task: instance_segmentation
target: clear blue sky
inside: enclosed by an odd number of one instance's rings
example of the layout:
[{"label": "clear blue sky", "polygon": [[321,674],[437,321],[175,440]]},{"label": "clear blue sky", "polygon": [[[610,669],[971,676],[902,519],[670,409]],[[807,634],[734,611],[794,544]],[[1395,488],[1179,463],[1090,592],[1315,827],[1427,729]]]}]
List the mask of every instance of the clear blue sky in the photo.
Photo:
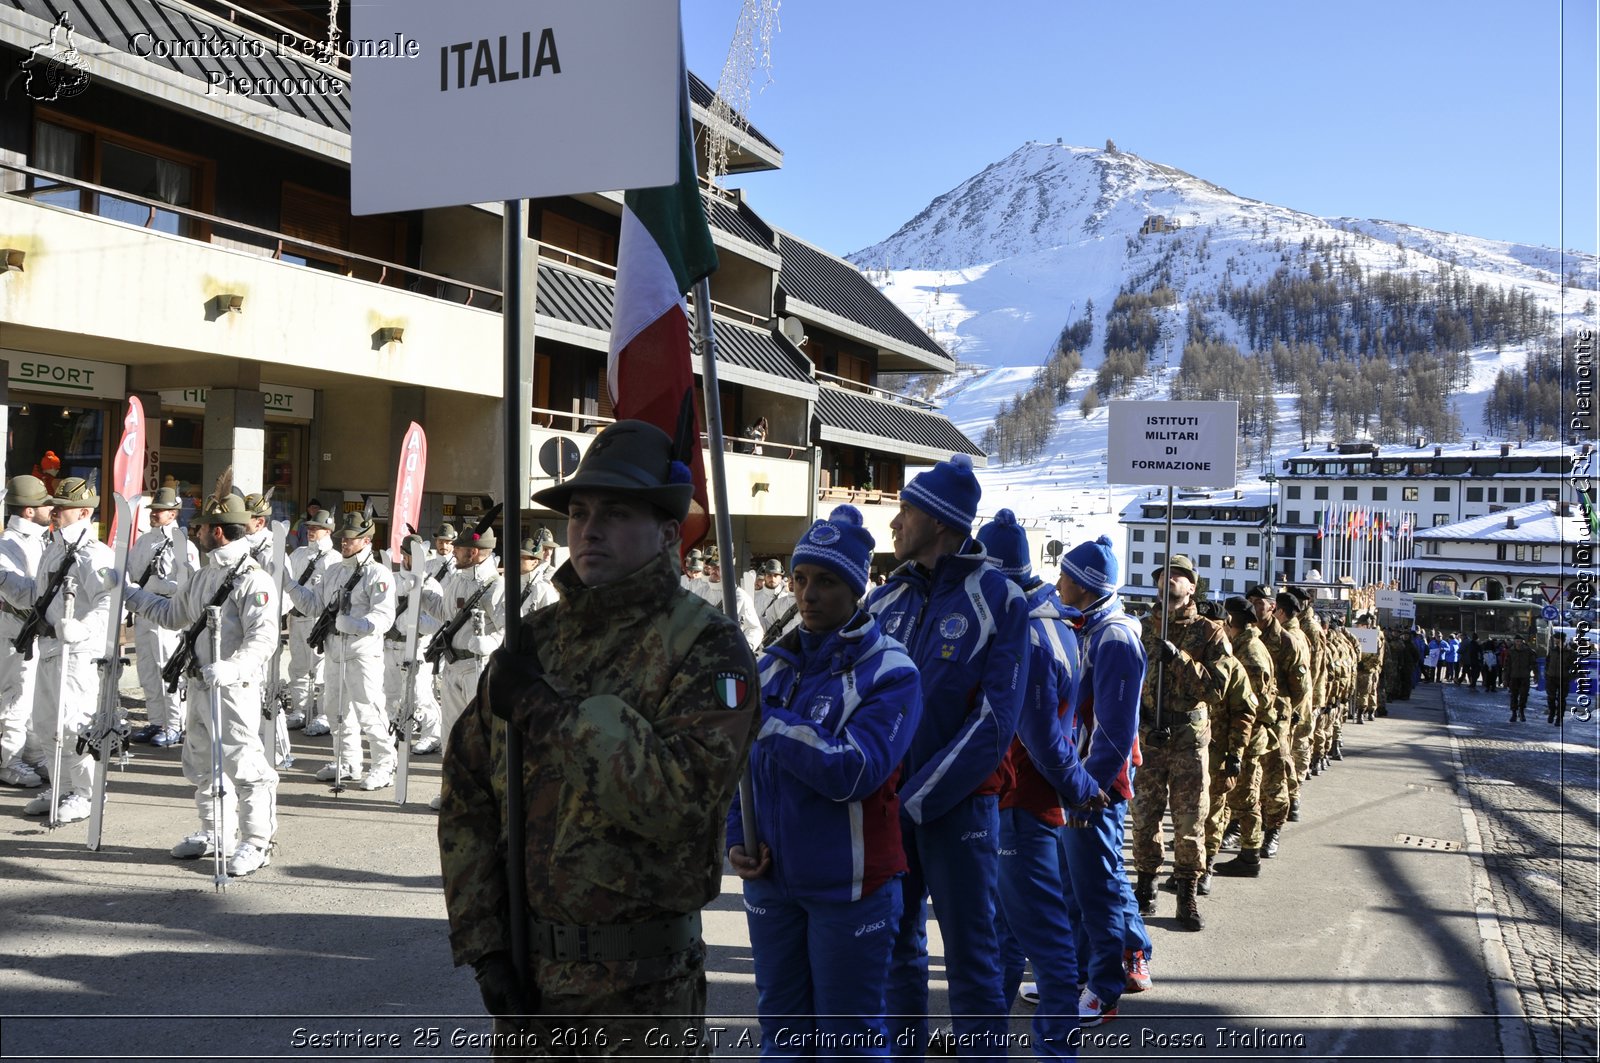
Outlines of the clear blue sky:
[{"label": "clear blue sky", "polygon": [[[1596,5],[1593,0],[1351,0],[1331,6],[1249,0],[1125,4],[1102,0],[784,0],[773,51],[772,82],[751,101],[750,120],[785,151],[784,170],[735,179],[764,218],[843,255],[886,237],[934,198],[1031,139],[1098,147],[1111,137],[1120,149],[1189,171],[1241,195],[1321,215],[1380,218],[1492,238],[1596,251]],[[715,86],[740,12],[740,0],[682,0],[689,66]]]}]

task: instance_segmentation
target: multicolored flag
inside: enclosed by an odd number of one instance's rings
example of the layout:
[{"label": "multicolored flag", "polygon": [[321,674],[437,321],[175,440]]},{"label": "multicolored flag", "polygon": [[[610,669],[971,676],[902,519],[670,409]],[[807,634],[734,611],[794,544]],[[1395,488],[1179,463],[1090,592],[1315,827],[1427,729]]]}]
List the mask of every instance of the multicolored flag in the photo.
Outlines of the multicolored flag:
[{"label": "multicolored flag", "polygon": [[[685,552],[703,539],[709,529],[707,494],[691,359],[692,345],[684,299],[691,286],[717,269],[717,256],[698,189],[690,130],[680,125],[679,180],[675,185],[625,192],[621,229],[614,318],[608,353],[607,379],[618,419],[640,419],[657,425],[675,440],[675,458],[689,470],[694,486],[694,500],[682,534],[682,548]],[[710,307],[699,307],[696,312],[709,313]]]}]

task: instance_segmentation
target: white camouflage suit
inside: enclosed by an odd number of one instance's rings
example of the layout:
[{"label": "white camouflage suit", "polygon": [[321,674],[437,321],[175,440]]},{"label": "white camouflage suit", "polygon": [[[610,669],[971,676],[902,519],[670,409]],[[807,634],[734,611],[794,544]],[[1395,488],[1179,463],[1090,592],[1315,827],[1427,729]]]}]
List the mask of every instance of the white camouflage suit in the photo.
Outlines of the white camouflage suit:
[{"label": "white camouflage suit", "polygon": [[[275,621],[278,613],[270,577],[252,560],[247,560],[220,608],[221,660],[235,665],[241,681],[221,688],[221,756],[224,775],[233,785],[226,789],[224,817],[230,829],[224,835],[219,829],[212,793],[212,734],[210,690],[196,673],[212,661],[211,632],[204,628],[195,643],[193,664],[189,671],[182,761],[185,778],[196,787],[195,800],[202,829],[221,839],[231,852],[237,823],[238,840],[268,850],[276,831],[275,801],[279,777],[260,741],[260,682],[277,640]],[[249,546],[242,538],[207,553],[203,566],[169,599],[137,588],[127,591],[128,607],[163,628],[182,631],[204,617],[206,608]]]},{"label": "white camouflage suit", "polygon": [[35,579],[45,547],[47,527],[18,516],[12,516],[0,538],[0,714],[0,768],[38,765],[44,761],[44,750],[37,727],[33,725],[36,679],[39,660],[37,647],[29,660],[11,646],[31,608],[35,592]]},{"label": "white camouflage suit", "polygon": [[326,643],[323,713],[330,717],[337,762],[354,775],[361,775],[363,762],[361,735],[366,734],[371,751],[371,776],[392,775],[397,757],[384,700],[383,636],[393,626],[397,595],[394,574],[374,557],[370,544],[327,569],[317,589],[305,589],[289,581],[285,590],[293,604],[309,616],[317,617],[329,603],[339,602],[334,628]]},{"label": "white camouflage suit", "polygon": [[[183,725],[183,709],[178,694],[167,690],[161,672],[182,638],[179,632],[160,627],[145,617],[135,614],[134,622],[137,674],[144,695],[149,724],[180,731]],[[198,551],[175,522],[159,528],[152,528],[140,536],[127,556],[127,574],[135,583],[151,573],[142,585],[144,590],[168,599],[178,591],[178,557],[185,557],[185,571],[194,572],[199,566]]]},{"label": "white camouflage suit", "polygon": [[483,633],[475,633],[476,624],[470,618],[457,632],[450,643],[459,659],[443,663],[440,675],[440,696],[443,732],[447,746],[453,727],[476,692],[479,677],[486,664],[486,658],[503,642],[504,586],[494,556],[490,555],[471,569],[452,568],[441,582],[442,591],[424,590],[424,609],[446,626],[484,584],[490,588],[476,603],[474,613],[481,614]]},{"label": "white camouflage suit", "polygon": [[[412,669],[404,669],[405,653],[404,633],[413,609],[420,609],[419,592],[413,589],[407,594],[404,608],[397,608],[394,625],[384,642],[384,696],[393,714],[401,712],[408,673],[415,690],[415,716],[418,726],[418,738],[425,748],[437,749],[441,741],[441,715],[439,703],[434,693],[431,670],[421,657],[429,639],[443,624],[423,609],[418,619],[419,635],[416,651],[418,662]],[[435,594],[440,594],[440,586],[431,577],[426,579],[425,586]],[[396,580],[411,580],[411,573],[396,573]]]},{"label": "white camouflage suit", "polygon": [[[115,559],[111,549],[93,537],[94,525],[87,519],[48,535],[47,542],[35,580],[36,594],[42,594],[66,555],[69,543],[82,542],[72,561],[71,574],[76,583],[71,615],[82,623],[81,638],[71,644],[63,699],[61,667],[64,643],[60,637],[40,637],[36,650],[39,666],[35,692],[34,724],[49,762],[53,763],[55,742],[62,742],[60,795],[76,794],[89,799],[92,787],[92,759],[88,753],[76,753],[78,736],[98,708],[99,672],[94,660],[103,655],[110,618],[110,592],[114,582],[122,577],[112,569]],[[51,630],[59,632],[64,614],[63,595],[58,594],[44,614]],[[56,728],[58,698],[62,707]]]},{"label": "white camouflage suit", "polygon": [[[295,608],[289,615],[288,630],[289,669],[288,692],[291,702],[291,711],[302,716],[306,722],[317,715],[316,692],[324,680],[324,656],[310,648],[306,641],[316,621],[317,616]],[[296,548],[288,559],[286,578],[289,583],[302,586],[309,590],[319,587],[329,567],[339,562],[340,554],[332,548],[331,536],[323,536],[317,542]],[[286,594],[287,604],[293,606],[293,597]]]}]

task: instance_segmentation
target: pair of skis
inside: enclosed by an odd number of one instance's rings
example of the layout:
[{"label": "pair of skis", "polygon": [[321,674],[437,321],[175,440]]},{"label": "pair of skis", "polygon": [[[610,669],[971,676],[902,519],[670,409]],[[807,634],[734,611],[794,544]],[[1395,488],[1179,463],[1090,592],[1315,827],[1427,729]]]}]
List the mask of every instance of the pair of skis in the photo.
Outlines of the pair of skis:
[{"label": "pair of skis", "polygon": [[269,658],[262,690],[262,718],[260,726],[260,737],[264,752],[274,766],[290,767],[293,761],[284,714],[284,686],[281,676],[281,660],[284,641],[283,632],[284,595],[281,590],[287,565],[287,543],[289,524],[285,521],[275,521],[270,524],[272,549],[268,571],[274,590],[274,648]]}]

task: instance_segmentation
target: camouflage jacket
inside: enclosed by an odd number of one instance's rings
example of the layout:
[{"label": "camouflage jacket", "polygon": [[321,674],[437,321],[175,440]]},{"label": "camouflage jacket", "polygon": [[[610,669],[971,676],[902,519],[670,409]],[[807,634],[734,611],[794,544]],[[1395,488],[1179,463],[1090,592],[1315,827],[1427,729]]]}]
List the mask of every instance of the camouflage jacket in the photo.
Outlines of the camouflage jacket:
[{"label": "camouflage jacket", "polygon": [[1163,666],[1159,645],[1162,635],[1161,617],[1164,606],[1158,608],[1142,620],[1142,642],[1150,665],[1142,691],[1140,727],[1154,727],[1157,720],[1157,684],[1161,686],[1162,709],[1170,716],[1164,722],[1169,729],[1182,722],[1169,715],[1209,709],[1223,698],[1225,677],[1215,663],[1229,652],[1220,623],[1200,617],[1192,600],[1186,607],[1169,615],[1167,638],[1179,648],[1179,657]]},{"label": "camouflage jacket", "polygon": [[1527,679],[1536,670],[1536,658],[1533,648],[1526,643],[1513,642],[1507,650],[1503,669],[1507,683],[1514,679]]},{"label": "camouflage jacket", "polygon": [[1319,708],[1327,704],[1330,661],[1325,629],[1309,605],[1288,625],[1299,631],[1305,640],[1310,655],[1311,703],[1313,707]]},{"label": "camouflage jacket", "polygon": [[1272,658],[1264,646],[1259,632],[1253,625],[1246,628],[1232,640],[1233,655],[1243,668],[1258,702],[1255,715],[1255,724],[1247,745],[1250,751],[1257,754],[1264,753],[1268,745],[1269,733],[1277,728],[1277,688]]},{"label": "camouflage jacket", "polygon": [[1547,653],[1545,673],[1547,678],[1547,687],[1552,676],[1567,679],[1576,673],[1577,658],[1571,644],[1552,639]]},{"label": "camouflage jacket", "polygon": [[1213,764],[1220,764],[1228,754],[1243,756],[1249,743],[1259,704],[1246,668],[1235,656],[1225,655],[1218,659],[1216,667],[1223,676],[1225,684],[1222,697],[1212,707],[1210,713],[1211,734],[1210,757]]},{"label": "camouflage jacket", "polygon": [[[517,662],[495,657],[450,738],[438,832],[453,956],[458,966],[509,946],[505,867],[505,721],[491,711],[491,701],[523,731],[527,901],[533,919],[582,926],[635,923],[696,911],[718,895],[722,876],[724,816],[744,766],[760,699],[754,659],[736,623],[680,587],[673,559],[664,555],[627,578],[592,588],[583,586],[569,562],[554,575],[562,600],[523,619]],[[535,960],[536,980],[546,992],[586,992],[598,965]],[[631,982],[631,972],[612,970],[608,977]]]},{"label": "camouflage jacket", "polygon": [[1278,720],[1280,724],[1293,713],[1304,711],[1311,693],[1310,654],[1302,633],[1281,623],[1275,616],[1260,625],[1261,640],[1273,660],[1278,699]]}]

